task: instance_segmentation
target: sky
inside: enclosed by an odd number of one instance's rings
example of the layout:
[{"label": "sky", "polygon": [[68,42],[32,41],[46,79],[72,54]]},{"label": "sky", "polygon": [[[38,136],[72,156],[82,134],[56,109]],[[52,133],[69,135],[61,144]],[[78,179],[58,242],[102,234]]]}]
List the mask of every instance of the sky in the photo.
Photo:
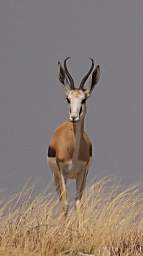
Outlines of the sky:
[{"label": "sky", "polygon": [[88,0],[58,0],[0,0],[0,7],[0,191],[11,192],[19,190],[30,178],[38,183],[41,188],[52,181],[52,176],[46,161],[48,144],[55,128],[68,117],[68,108],[62,86],[58,80],[57,71],[57,64],[60,59],[62,63],[65,57],[70,56],[69,69],[77,85],[88,70],[90,65],[89,57],[95,58],[95,63],[101,65],[101,78],[87,104],[87,114],[85,122],[86,131],[89,135],[93,143],[94,155],[88,179],[110,176],[119,178],[128,183],[143,181],[143,77],[143,0]]}]

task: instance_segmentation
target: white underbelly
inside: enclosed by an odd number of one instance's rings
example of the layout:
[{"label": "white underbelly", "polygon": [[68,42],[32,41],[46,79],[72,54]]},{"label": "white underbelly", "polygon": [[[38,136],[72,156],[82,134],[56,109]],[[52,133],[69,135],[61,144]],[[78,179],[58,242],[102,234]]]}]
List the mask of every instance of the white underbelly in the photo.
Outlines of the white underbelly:
[{"label": "white underbelly", "polygon": [[79,160],[75,163],[71,160],[70,160],[66,162],[61,164],[62,166],[61,165],[63,172],[64,176],[68,178],[76,178],[76,177],[80,172],[86,168],[86,166],[87,162],[83,161],[79,161]]},{"label": "white underbelly", "polygon": [[[85,161],[76,161],[76,163],[71,160],[64,162],[59,162],[60,167],[65,177],[65,178],[69,178],[73,179],[77,177],[78,174],[82,171],[87,168],[87,164],[90,164]],[[48,158],[47,161],[48,159],[48,164],[50,168],[55,174],[59,172],[59,168],[57,164],[56,158]]]}]

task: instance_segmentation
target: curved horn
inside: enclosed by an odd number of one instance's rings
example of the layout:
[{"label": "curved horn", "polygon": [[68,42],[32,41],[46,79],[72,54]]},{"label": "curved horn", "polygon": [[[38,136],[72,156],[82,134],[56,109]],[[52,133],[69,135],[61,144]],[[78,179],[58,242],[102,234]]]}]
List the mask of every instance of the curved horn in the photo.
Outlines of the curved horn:
[{"label": "curved horn", "polygon": [[88,58],[90,59],[92,63],[91,67],[88,72],[83,78],[80,84],[79,88],[82,89],[84,88],[84,85],[86,81],[90,75],[94,67],[94,60],[92,58]]},{"label": "curved horn", "polygon": [[70,60],[70,57],[67,57],[64,61],[64,68],[67,76],[69,80],[71,89],[75,89],[74,85],[74,81],[67,68],[67,64],[66,63],[69,58]]}]

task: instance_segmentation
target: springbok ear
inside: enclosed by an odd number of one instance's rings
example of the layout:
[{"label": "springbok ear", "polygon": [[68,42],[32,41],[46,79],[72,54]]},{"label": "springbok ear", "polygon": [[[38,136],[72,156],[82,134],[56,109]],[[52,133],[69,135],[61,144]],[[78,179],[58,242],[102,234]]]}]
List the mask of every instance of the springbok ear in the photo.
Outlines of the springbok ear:
[{"label": "springbok ear", "polygon": [[60,62],[58,62],[58,76],[59,80],[64,86],[64,87],[66,94],[68,94],[70,89],[70,85],[69,87],[68,81],[66,76],[65,71]]},{"label": "springbok ear", "polygon": [[65,75],[65,71],[62,66],[60,62],[58,62],[58,77],[60,81],[64,86],[65,84],[65,80],[66,76]]},{"label": "springbok ear", "polygon": [[100,66],[98,66],[100,65],[96,66],[95,70],[93,71],[90,84],[90,88],[86,89],[85,94],[87,98],[90,96],[95,86],[98,82],[100,78]]},{"label": "springbok ear", "polygon": [[93,72],[92,75],[91,83],[90,94],[92,92],[95,86],[98,82],[100,78],[100,66],[99,65],[97,66],[96,67]]},{"label": "springbok ear", "polygon": [[98,64],[92,74],[91,84],[90,93],[92,92],[95,86],[98,82],[100,78],[100,67]]}]

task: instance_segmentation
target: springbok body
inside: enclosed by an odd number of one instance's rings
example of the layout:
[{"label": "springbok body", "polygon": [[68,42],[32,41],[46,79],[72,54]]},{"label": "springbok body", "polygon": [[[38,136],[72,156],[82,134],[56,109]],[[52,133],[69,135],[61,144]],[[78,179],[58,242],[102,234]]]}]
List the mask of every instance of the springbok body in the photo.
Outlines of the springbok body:
[{"label": "springbok body", "polygon": [[92,144],[88,136],[84,130],[84,120],[86,113],[86,100],[90,95],[96,83],[98,82],[100,74],[100,69],[98,65],[92,73],[92,78],[91,85],[90,89],[84,89],[83,87],[85,83],[92,71],[94,67],[94,61],[92,59],[92,65],[88,73],[82,80],[79,88],[77,90],[74,86],[74,82],[72,78],[67,69],[66,62],[69,58],[66,58],[64,62],[64,69],[59,62],[59,79],[64,86],[66,97],[70,107],[69,119],[61,124],[55,131],[51,139],[48,151],[48,162],[53,174],[56,186],[57,191],[61,200],[63,209],[65,214],[67,213],[68,207],[66,185],[66,180],[69,178],[76,180],[76,207],[80,206],[80,201],[82,196],[85,185],[86,179],[88,173],[89,165],[92,155]]}]

